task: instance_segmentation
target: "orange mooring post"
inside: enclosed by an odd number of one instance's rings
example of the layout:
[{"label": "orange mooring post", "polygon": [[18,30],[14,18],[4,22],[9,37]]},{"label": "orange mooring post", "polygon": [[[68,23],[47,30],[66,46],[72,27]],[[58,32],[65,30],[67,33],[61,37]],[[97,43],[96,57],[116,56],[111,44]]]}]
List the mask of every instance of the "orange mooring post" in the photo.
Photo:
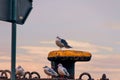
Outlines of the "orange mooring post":
[{"label": "orange mooring post", "polygon": [[48,60],[52,61],[51,62],[51,66],[57,73],[57,67],[58,69],[57,65],[60,63],[67,69],[70,75],[70,76],[66,78],[73,79],[74,79],[74,75],[75,71],[74,73],[75,68],[74,70],[75,66],[75,62],[78,61],[84,62],[82,61],[86,62],[84,61],[90,61],[92,55],[91,54],[91,53],[83,51],[69,50],[59,50],[55,51],[51,51],[48,55]]}]

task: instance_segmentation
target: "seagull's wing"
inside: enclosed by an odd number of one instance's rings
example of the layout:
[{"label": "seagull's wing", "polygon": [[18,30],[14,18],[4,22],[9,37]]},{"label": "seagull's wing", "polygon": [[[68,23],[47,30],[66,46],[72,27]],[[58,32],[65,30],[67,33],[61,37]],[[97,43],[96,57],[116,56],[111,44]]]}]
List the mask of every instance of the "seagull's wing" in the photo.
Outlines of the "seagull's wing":
[{"label": "seagull's wing", "polygon": [[67,40],[61,39],[61,43],[65,46],[66,46],[69,44],[65,41]]},{"label": "seagull's wing", "polygon": [[69,76],[69,74],[66,68],[63,68],[63,70],[66,76]]},{"label": "seagull's wing", "polygon": [[49,68],[48,71],[52,74],[54,74],[54,71],[53,70]]},{"label": "seagull's wing", "polygon": [[48,71],[52,76],[58,76],[58,75],[53,69],[49,68]]},{"label": "seagull's wing", "polygon": [[67,41],[63,39],[61,39],[61,43],[63,44],[65,48],[72,48],[72,47],[68,45]]},{"label": "seagull's wing", "polygon": [[46,74],[50,76],[51,74],[52,73],[48,70],[50,69],[45,68],[44,71]]}]

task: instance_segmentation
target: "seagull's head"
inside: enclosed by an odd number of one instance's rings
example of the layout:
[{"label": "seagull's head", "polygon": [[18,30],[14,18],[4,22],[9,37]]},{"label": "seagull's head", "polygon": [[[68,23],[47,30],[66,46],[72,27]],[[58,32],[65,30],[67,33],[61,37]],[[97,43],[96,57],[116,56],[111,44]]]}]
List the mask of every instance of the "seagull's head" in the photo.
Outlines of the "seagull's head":
[{"label": "seagull's head", "polygon": [[21,68],[22,68],[19,64],[18,69]]},{"label": "seagull's head", "polygon": [[58,67],[63,65],[60,63],[59,62]]},{"label": "seagull's head", "polygon": [[60,39],[62,39],[58,36],[55,38]]}]

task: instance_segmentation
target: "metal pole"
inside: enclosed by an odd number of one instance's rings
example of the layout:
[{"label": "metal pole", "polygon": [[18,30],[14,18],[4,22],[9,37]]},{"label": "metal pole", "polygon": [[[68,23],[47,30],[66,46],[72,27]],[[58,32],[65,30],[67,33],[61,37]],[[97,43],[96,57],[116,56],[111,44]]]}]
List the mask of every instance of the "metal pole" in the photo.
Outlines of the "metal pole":
[{"label": "metal pole", "polygon": [[16,68],[16,23],[12,23],[12,44],[11,57],[11,80],[15,80]]},{"label": "metal pole", "polygon": [[16,0],[12,0],[12,10],[11,8],[12,12],[12,38],[11,45],[12,43],[11,48],[11,80],[16,80],[16,74],[15,76],[16,72],[16,10],[17,6],[15,5],[17,5],[17,1]]}]

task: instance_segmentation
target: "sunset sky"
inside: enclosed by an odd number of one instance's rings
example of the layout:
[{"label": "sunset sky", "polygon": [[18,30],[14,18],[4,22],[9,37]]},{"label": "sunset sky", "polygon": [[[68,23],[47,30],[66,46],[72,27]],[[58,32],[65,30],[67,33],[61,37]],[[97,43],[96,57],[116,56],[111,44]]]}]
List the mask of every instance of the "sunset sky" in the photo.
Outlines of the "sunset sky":
[{"label": "sunset sky", "polygon": [[[111,80],[120,80],[120,0],[33,0],[33,8],[31,12],[24,25],[17,25],[17,44],[16,59],[17,61],[16,66],[21,65],[25,70],[26,71],[36,71],[40,73],[41,77],[47,77],[45,73],[43,71],[43,67],[46,65],[50,67],[50,61],[46,60],[49,52],[55,50],[59,50],[55,43],[56,36],[60,36],[62,38],[66,39],[71,46],[74,47],[70,50],[89,51],[92,55],[91,61],[87,62],[77,62],[75,65],[75,77],[78,78],[81,73],[85,72],[89,72],[94,79],[99,79],[102,75],[103,73],[107,74],[107,77]],[[11,65],[11,23],[0,21],[0,70],[9,69],[10,69]]]}]

